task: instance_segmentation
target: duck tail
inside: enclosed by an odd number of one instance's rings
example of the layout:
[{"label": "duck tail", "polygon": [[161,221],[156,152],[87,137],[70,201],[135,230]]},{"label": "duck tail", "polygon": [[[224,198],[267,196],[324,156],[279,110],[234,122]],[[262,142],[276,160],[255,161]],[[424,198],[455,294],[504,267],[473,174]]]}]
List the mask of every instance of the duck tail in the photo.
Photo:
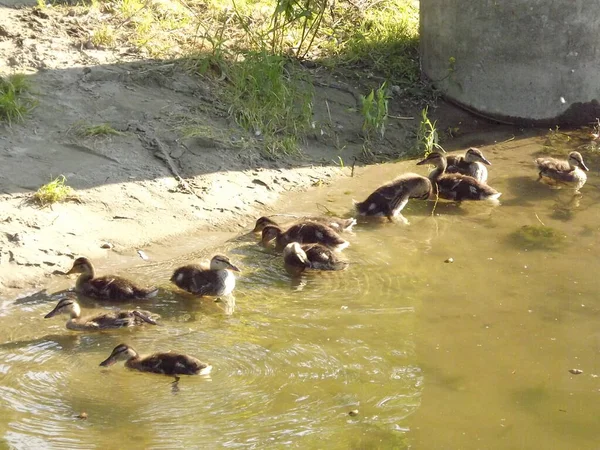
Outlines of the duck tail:
[{"label": "duck tail", "polygon": [[343,230],[344,231],[351,231],[353,227],[353,226],[357,224],[357,220],[354,218],[349,218],[344,225]]},{"label": "duck tail", "polygon": [[135,293],[136,297],[140,298],[144,298],[147,299],[156,297],[158,293],[158,288],[156,287],[152,287],[148,288],[140,288],[136,289]]}]

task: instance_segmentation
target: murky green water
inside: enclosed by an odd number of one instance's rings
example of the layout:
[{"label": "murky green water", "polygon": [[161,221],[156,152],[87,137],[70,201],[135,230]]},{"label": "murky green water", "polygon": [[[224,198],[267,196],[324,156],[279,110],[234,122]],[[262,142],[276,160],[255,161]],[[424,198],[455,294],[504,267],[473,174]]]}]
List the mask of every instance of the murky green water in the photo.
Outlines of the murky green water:
[{"label": "murky green water", "polygon": [[[43,320],[55,303],[42,295],[2,305],[0,315],[0,436],[13,448],[317,448],[340,449],[403,448],[432,449],[499,449],[520,448],[588,449],[599,448],[598,406],[600,402],[600,284],[597,248],[600,235],[597,176],[600,160],[588,159],[592,171],[579,199],[536,183],[532,155],[541,148],[539,140],[508,142],[483,152],[493,162],[489,183],[503,193],[502,206],[439,204],[431,218],[432,203],[411,203],[404,213],[412,225],[393,224],[358,226],[345,255],[352,263],[347,272],[310,276],[294,284],[282,268],[281,259],[258,247],[253,237],[231,241],[221,248],[245,269],[237,284],[235,312],[227,316],[218,305],[165,290],[144,308],[160,313],[166,326],[90,334],[70,332],[64,328],[65,317]],[[171,349],[191,354],[214,365],[210,378],[183,377],[178,393],[172,393],[170,378],[126,370],[121,363],[105,370],[97,366],[119,342],[127,342],[143,354]],[[369,168],[336,184],[283,200],[282,210],[317,212],[317,202],[341,214],[349,211],[351,197],[362,200],[376,185],[405,171],[427,170],[405,163]],[[510,236],[524,225],[540,225],[540,221],[566,237],[563,245],[551,250],[525,248]],[[135,267],[129,272],[142,281],[167,280],[175,266],[207,254],[203,251],[167,262]],[[72,280],[54,280],[53,288],[72,286]],[[110,272],[108,262],[98,261],[99,272]],[[84,410],[89,415],[85,422],[75,417]],[[584,371],[579,376],[568,373],[573,367]],[[358,408],[356,418],[347,414]]]}]

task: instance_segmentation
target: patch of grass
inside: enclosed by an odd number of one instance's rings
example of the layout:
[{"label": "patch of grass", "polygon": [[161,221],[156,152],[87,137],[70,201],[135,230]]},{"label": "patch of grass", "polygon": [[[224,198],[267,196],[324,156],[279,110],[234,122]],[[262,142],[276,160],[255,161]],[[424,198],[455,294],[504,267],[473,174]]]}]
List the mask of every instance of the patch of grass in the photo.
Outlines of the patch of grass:
[{"label": "patch of grass", "polygon": [[426,157],[434,151],[440,150],[445,153],[445,151],[438,141],[439,138],[436,126],[436,121],[431,122],[428,116],[428,106],[421,111],[421,120],[416,135],[415,149],[414,150],[415,156],[420,156],[422,155]]},{"label": "patch of grass", "polygon": [[78,136],[83,137],[112,136],[110,135],[122,135],[125,134],[115,129],[109,124],[98,124],[100,125],[81,126],[77,128],[76,133]]},{"label": "patch of grass", "polygon": [[361,68],[377,72],[394,84],[403,85],[413,85],[419,81],[418,29],[419,25],[419,0],[363,0],[356,2],[337,2],[334,13],[335,20],[327,23],[325,27],[323,41],[319,43],[323,61],[329,65]]},{"label": "patch of grass", "polygon": [[227,88],[228,98],[232,106],[232,112],[238,124],[264,140],[267,152],[275,157],[277,153],[292,154],[298,152],[298,140],[311,127],[313,88],[307,73],[297,64],[282,56],[269,54],[264,52],[247,52],[243,61],[229,66],[227,75],[231,82]]},{"label": "patch of grass", "polygon": [[383,139],[385,132],[385,125],[388,118],[388,100],[389,96],[387,90],[386,81],[377,90],[373,90],[366,96],[361,96],[361,113],[363,117],[363,131],[367,140],[371,139],[372,135],[376,133]]},{"label": "patch of grass", "polygon": [[91,42],[97,47],[113,47],[116,42],[116,36],[115,31],[112,26],[103,23],[100,27],[94,30],[93,34],[91,38]]},{"label": "patch of grass", "polygon": [[23,120],[25,116],[35,108],[37,101],[31,97],[31,86],[24,74],[15,74],[7,77],[0,77],[0,121],[6,121],[9,125],[13,122]]},{"label": "patch of grass", "polygon": [[40,187],[33,195],[33,199],[39,203],[43,207],[70,199],[75,199],[77,198],[73,189],[66,184],[66,178],[62,175],[61,175],[50,182]]},{"label": "patch of grass", "polygon": [[562,247],[565,243],[566,237],[561,233],[553,228],[542,225],[524,225],[510,235],[511,240],[517,245],[529,249],[541,249],[554,250]]}]

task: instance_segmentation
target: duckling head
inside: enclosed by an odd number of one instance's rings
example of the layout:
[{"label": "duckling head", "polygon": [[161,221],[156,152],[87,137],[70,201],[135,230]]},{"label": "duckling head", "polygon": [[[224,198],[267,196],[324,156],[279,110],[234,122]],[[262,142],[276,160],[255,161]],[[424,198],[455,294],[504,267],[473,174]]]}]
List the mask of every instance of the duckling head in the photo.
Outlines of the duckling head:
[{"label": "duckling head", "polygon": [[76,318],[80,316],[81,312],[80,306],[74,297],[69,296],[60,300],[52,311],[45,315],[44,318],[49,318],[53,317],[58,314],[69,314],[71,317]]},{"label": "duckling head", "polygon": [[487,165],[491,165],[491,162],[484,157],[483,153],[479,149],[472,147],[467,150],[465,157],[465,160],[470,163],[471,162],[480,162]]},{"label": "duckling head", "polygon": [[279,227],[275,226],[266,226],[262,231],[261,241],[264,246],[266,246],[270,245],[272,241],[273,241],[280,235],[282,231]]},{"label": "duckling head", "polygon": [[588,167],[587,167],[583,161],[582,155],[578,152],[574,151],[570,153],[568,158],[568,162],[571,168],[579,167],[580,168],[585,171],[589,171]]},{"label": "duckling head", "polygon": [[127,360],[134,357],[138,355],[136,351],[128,345],[124,344],[120,344],[114,348],[110,356],[105,360],[98,365],[105,367],[110,366],[120,360]]},{"label": "duckling head", "polygon": [[440,168],[442,167],[445,168],[447,164],[446,159],[441,153],[437,152],[432,152],[424,159],[418,162],[416,165],[423,165],[430,164]]},{"label": "duckling head", "polygon": [[264,216],[257,219],[254,229],[252,230],[255,234],[256,233],[262,232],[265,227],[270,226],[277,226],[277,224],[272,220],[267,217]]},{"label": "duckling head", "polygon": [[226,269],[235,271],[240,273],[240,269],[231,262],[229,258],[223,255],[216,255],[211,259],[210,266],[210,270],[222,270]]},{"label": "duckling head", "polygon": [[85,257],[78,257],[74,262],[72,268],[65,274],[67,275],[76,273],[93,274],[93,267],[90,260]]}]

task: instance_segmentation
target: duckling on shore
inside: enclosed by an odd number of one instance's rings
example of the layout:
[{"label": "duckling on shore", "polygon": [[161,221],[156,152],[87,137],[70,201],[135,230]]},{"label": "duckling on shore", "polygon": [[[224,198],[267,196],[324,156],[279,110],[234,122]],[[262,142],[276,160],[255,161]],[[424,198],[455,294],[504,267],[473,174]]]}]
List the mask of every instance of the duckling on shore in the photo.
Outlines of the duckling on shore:
[{"label": "duckling on shore", "polygon": [[460,156],[447,156],[447,166],[446,173],[459,173],[465,175],[470,176],[483,183],[487,183],[488,173],[485,165],[491,165],[491,162],[486,159],[480,149],[470,147],[466,152],[464,157]]},{"label": "duckling on shore", "polygon": [[487,200],[497,202],[501,193],[484,183],[480,182],[472,177],[457,173],[447,174],[445,172],[447,165],[446,157],[438,152],[432,152],[423,160],[417,163],[417,165],[431,164],[436,167],[429,175],[432,185],[436,186],[440,197],[445,199],[457,201],[470,200]]},{"label": "duckling on shore", "polygon": [[283,253],[284,265],[287,271],[292,275],[297,275],[307,270],[334,271],[347,269],[348,263],[339,259],[337,255],[330,249],[320,244],[300,244],[296,242],[292,242],[285,247]]},{"label": "duckling on shore", "polygon": [[[352,227],[356,224],[356,219],[352,218],[345,219],[334,217],[304,217],[295,221],[296,223],[311,222],[319,223],[329,227],[338,232],[348,232],[352,231]],[[254,228],[252,231],[255,233],[261,233],[266,226],[274,226],[281,227],[281,225],[270,218],[265,216],[258,218]]]},{"label": "duckling on shore", "polygon": [[201,296],[211,296],[215,297],[229,295],[234,290],[236,283],[236,278],[232,271],[240,272],[240,269],[231,262],[229,258],[223,255],[216,255],[211,259],[209,267],[193,264],[180,267],[175,270],[170,280],[180,288],[193,294]]},{"label": "duckling on shore", "polygon": [[402,175],[391,181],[379,187],[362,202],[354,202],[354,205],[359,215],[364,216],[387,217],[391,222],[395,216],[407,223],[409,222],[402,216],[401,212],[411,198],[424,200],[430,197],[432,190],[432,185],[430,180],[423,176],[412,173],[408,173]]},{"label": "duckling on shore", "polygon": [[66,323],[66,328],[76,331],[90,331],[138,326],[147,324],[158,325],[154,319],[155,315],[147,311],[138,310],[122,311],[116,311],[88,317],[81,317],[81,309],[79,304],[73,296],[69,296],[60,300],[52,311],[45,315],[44,318],[51,318],[58,314],[66,314],[70,315],[70,319]]},{"label": "duckling on shore", "polygon": [[205,375],[210,373],[212,366],[201,361],[196,358],[184,354],[172,353],[156,353],[148,356],[142,357],[131,347],[125,344],[120,344],[115,347],[110,355],[107,359],[99,364],[104,367],[109,366],[120,360],[125,360],[125,366],[130,369],[146,372],[175,376],[180,375]]},{"label": "duckling on shore", "polygon": [[314,222],[305,222],[294,225],[285,231],[277,226],[267,226],[263,229],[261,241],[263,245],[268,246],[275,242],[276,249],[283,250],[290,242],[296,242],[303,244],[318,243],[337,251],[340,251],[349,246],[349,242],[342,238],[332,229],[325,225]]},{"label": "duckling on shore", "polygon": [[117,300],[148,299],[156,296],[159,290],[155,287],[144,288],[138,285],[132,281],[118,276],[110,275],[96,277],[94,267],[89,259],[84,257],[80,257],[75,260],[71,269],[65,274],[81,273],[76,282],[75,290],[83,295],[96,298],[102,300]]},{"label": "duckling on shore", "polygon": [[565,187],[574,188],[576,192],[583,187],[587,180],[587,176],[585,172],[589,171],[583,160],[582,155],[578,152],[574,151],[569,154],[567,161],[548,157],[544,158],[538,158],[534,161],[538,169],[539,173],[538,181],[541,181],[555,188]]}]

